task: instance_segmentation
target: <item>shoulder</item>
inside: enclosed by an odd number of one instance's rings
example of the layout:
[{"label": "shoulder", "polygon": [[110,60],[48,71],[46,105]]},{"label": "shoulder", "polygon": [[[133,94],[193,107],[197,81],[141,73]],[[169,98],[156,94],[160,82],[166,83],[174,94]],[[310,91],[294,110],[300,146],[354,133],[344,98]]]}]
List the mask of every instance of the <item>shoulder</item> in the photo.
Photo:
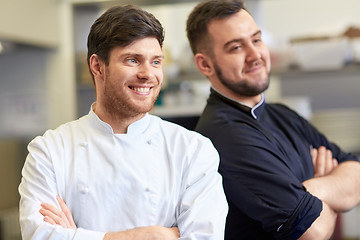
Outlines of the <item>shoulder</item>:
[{"label": "shoulder", "polygon": [[289,114],[289,113],[291,114],[298,115],[296,111],[295,111],[286,105],[281,103],[267,103],[266,105],[266,109],[269,110],[273,111],[286,113]]},{"label": "shoulder", "polygon": [[292,109],[286,105],[278,103],[273,103],[271,104],[267,104],[266,113],[272,119],[276,119],[290,126],[299,130],[306,128],[313,128],[312,124],[306,119],[296,111]]},{"label": "shoulder", "polygon": [[43,135],[38,136],[31,141],[29,145],[30,146],[38,144],[43,145],[54,145],[54,144],[58,145],[63,146],[71,142],[75,137],[77,135],[82,132],[86,132],[85,129],[89,129],[89,127],[88,127],[90,123],[87,115],[83,117],[82,118],[65,123],[61,124],[57,128],[53,129],[49,129],[45,131]]},{"label": "shoulder", "polygon": [[195,130],[200,133],[209,138],[213,141],[219,141],[223,142],[225,139],[226,143],[235,139],[245,139],[242,137],[247,136],[248,131],[255,132],[257,123],[255,119],[249,114],[238,108],[224,104],[223,106],[217,105],[207,105],[202,114],[197,125]]},{"label": "shoulder", "polygon": [[184,127],[166,120],[164,120],[159,117],[155,116],[151,116],[153,124],[155,124],[158,126],[153,128],[153,132],[156,128],[156,134],[162,137],[165,143],[168,148],[175,151],[179,150],[185,153],[185,152],[189,153],[193,151],[205,149],[212,151],[213,147],[211,140],[199,133],[191,130],[189,130]]},{"label": "shoulder", "polygon": [[193,139],[206,140],[208,139],[199,133],[188,129],[180,125],[161,118],[160,117],[151,115],[152,121],[152,122],[157,124],[158,129],[163,135],[173,137],[177,136],[188,140]]},{"label": "shoulder", "polygon": [[184,166],[191,166],[196,168],[195,172],[198,171],[208,171],[204,169],[213,169],[217,170],[219,162],[219,156],[218,152],[210,139],[197,132],[187,129],[177,124],[158,118],[158,122],[165,149],[169,156],[170,157],[176,159],[176,161],[181,161]]}]

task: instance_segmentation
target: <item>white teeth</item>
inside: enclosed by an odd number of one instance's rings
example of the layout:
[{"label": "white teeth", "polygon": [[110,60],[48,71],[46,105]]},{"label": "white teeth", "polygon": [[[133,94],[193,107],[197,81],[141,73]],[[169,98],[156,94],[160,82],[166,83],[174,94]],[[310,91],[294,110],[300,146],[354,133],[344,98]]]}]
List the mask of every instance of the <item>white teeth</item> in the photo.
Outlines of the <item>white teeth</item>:
[{"label": "white teeth", "polygon": [[138,92],[145,93],[150,91],[150,88],[133,88],[133,90]]}]

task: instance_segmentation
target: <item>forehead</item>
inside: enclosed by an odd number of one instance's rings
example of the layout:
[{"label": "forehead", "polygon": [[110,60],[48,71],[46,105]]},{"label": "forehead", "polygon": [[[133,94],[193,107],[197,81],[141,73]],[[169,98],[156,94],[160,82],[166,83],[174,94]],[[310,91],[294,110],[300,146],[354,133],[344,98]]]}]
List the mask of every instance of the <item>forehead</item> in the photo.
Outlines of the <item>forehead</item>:
[{"label": "forehead", "polygon": [[232,40],[237,39],[241,40],[242,39],[251,38],[255,33],[259,31],[258,27],[252,16],[245,10],[240,10],[239,12],[229,17],[222,19],[217,19],[210,22],[208,26],[208,30],[213,39],[214,44],[219,44],[223,45]]},{"label": "forehead", "polygon": [[124,54],[131,55],[137,55],[152,56],[150,57],[157,56],[161,56],[163,55],[161,46],[160,45],[158,41],[155,37],[147,37],[145,38],[139,39],[124,47],[119,46],[114,48],[111,52],[112,57],[113,56],[124,55]]}]

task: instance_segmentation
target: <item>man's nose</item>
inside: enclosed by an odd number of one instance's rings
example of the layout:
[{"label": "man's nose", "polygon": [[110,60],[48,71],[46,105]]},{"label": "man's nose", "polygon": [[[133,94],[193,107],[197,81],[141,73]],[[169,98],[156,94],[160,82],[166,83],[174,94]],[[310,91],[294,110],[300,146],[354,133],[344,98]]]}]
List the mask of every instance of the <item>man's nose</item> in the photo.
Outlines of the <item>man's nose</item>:
[{"label": "man's nose", "polygon": [[149,79],[153,77],[154,75],[153,70],[152,72],[152,67],[151,65],[147,63],[144,63],[140,65],[139,68],[138,74],[137,74],[139,79]]},{"label": "man's nose", "polygon": [[246,55],[246,60],[249,62],[256,60],[259,60],[261,58],[261,54],[259,49],[252,45],[251,45],[249,46],[248,46],[246,50],[247,52],[246,51],[247,57]]}]

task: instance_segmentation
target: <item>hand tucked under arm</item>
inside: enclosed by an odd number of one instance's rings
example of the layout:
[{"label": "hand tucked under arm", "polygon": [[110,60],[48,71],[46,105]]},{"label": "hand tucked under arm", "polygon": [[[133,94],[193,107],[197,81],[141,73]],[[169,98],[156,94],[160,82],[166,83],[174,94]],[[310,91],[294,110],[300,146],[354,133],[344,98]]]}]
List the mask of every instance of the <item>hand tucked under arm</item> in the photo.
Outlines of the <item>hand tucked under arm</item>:
[{"label": "hand tucked under arm", "polygon": [[317,149],[315,148],[311,149],[311,153],[314,169],[314,177],[321,177],[326,175],[332,172],[338,165],[338,161],[334,158],[332,156],[332,152],[324,147],[325,146],[322,146]]},{"label": "hand tucked under arm", "polygon": [[[174,240],[179,238],[180,236],[178,228],[176,227],[169,228],[160,226],[152,226],[148,227],[144,227],[131,229],[126,231],[106,233],[103,240],[137,240],[137,239],[141,240],[145,239],[154,240]],[[73,219],[72,214],[70,210],[67,206],[65,202],[57,195],[57,200],[59,203],[61,210],[49,204],[43,203],[42,202],[40,212],[44,217],[44,221],[49,223],[53,225],[59,225],[65,228],[77,228]]]},{"label": "hand tucked under arm", "polygon": [[61,210],[60,210],[55,207],[51,205],[46,203],[42,203],[41,206],[40,212],[44,217],[44,221],[49,223],[53,225],[59,225],[64,227],[65,228],[71,228],[75,229],[77,228],[73,219],[72,214],[70,210],[62,199],[58,196],[56,198],[60,206]]}]

